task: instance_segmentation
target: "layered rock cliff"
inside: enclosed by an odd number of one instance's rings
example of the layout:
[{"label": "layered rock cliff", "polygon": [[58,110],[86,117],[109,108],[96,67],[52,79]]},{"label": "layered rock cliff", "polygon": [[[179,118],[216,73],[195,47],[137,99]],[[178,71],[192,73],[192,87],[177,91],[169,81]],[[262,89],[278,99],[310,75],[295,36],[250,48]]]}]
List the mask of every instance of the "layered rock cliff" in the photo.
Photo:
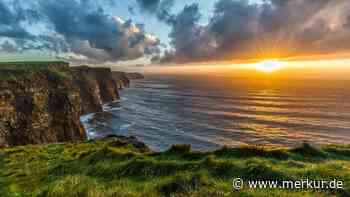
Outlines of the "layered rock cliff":
[{"label": "layered rock cliff", "polygon": [[53,67],[37,67],[33,68],[25,67],[4,69],[0,69],[1,74],[0,85],[0,147],[30,144],[35,144],[59,142],[74,140],[81,140],[86,138],[86,133],[80,121],[80,116],[82,115],[80,93],[79,89],[74,86],[72,77],[69,68],[64,64],[60,65],[58,64]]},{"label": "layered rock cliff", "polygon": [[130,79],[127,77],[127,73],[118,71],[113,71],[112,74],[113,79],[115,80],[119,89],[122,89],[124,87],[128,87],[130,83]]},{"label": "layered rock cliff", "polygon": [[86,138],[86,133],[80,121],[80,117],[85,114],[102,111],[102,104],[119,100],[118,88],[128,84],[129,82],[123,74],[113,74],[109,68],[93,68],[85,66],[70,68],[68,64],[63,62],[44,63],[19,64],[13,63],[0,66],[0,147],[30,144],[35,144],[82,140]]},{"label": "layered rock cliff", "polygon": [[82,109],[84,114],[102,111],[102,104],[104,103],[113,102],[119,100],[118,86],[115,80],[112,76],[112,71],[108,68],[94,68],[85,66],[72,67],[74,78],[74,83],[79,87],[81,94],[82,104],[83,102]]}]

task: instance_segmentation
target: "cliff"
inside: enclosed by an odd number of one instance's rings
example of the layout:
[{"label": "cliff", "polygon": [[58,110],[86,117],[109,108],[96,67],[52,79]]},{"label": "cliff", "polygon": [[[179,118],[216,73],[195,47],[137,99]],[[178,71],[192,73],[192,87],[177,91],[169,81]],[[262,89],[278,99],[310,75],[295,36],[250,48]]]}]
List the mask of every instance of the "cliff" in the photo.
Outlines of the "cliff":
[{"label": "cliff", "polygon": [[[14,146],[18,145],[50,143],[59,142],[81,140],[86,139],[86,133],[80,121],[80,117],[85,114],[102,111],[102,104],[119,100],[118,85],[109,68],[92,68],[85,66],[70,68],[68,64],[63,62],[33,63],[13,63],[0,63],[0,147]],[[122,84],[127,83],[123,77]]]},{"label": "cliff", "polygon": [[144,76],[142,74],[138,73],[126,73],[126,77],[130,80],[140,79],[144,79]]},{"label": "cliff", "polygon": [[74,79],[74,84],[79,87],[81,95],[82,103],[83,103],[82,108],[83,113],[85,114],[102,111],[102,104],[104,103],[111,102],[119,100],[118,86],[115,80],[113,79],[111,70],[108,68],[94,68],[86,66],[79,66],[77,67],[72,67]]},{"label": "cliff", "polygon": [[72,67],[73,73],[77,74],[79,76],[84,76],[85,79],[89,80],[94,82],[99,89],[100,98],[103,104],[104,103],[116,101],[120,98],[119,97],[118,88],[115,81],[112,76],[112,73],[110,68],[94,68],[86,66],[80,66],[76,67]]},{"label": "cliff", "polygon": [[3,64],[0,69],[0,147],[12,146],[30,144],[35,144],[59,142],[74,140],[81,140],[86,138],[86,133],[80,121],[80,116],[82,115],[80,93],[79,89],[74,86],[70,71],[66,64],[61,64],[57,63],[52,66],[45,66],[37,64],[34,67],[26,64],[13,65],[9,64],[5,66]]},{"label": "cliff", "polygon": [[128,87],[130,83],[130,79],[127,77],[127,73],[118,71],[113,71],[112,74],[113,79],[115,80],[119,89],[123,89],[123,87]]}]

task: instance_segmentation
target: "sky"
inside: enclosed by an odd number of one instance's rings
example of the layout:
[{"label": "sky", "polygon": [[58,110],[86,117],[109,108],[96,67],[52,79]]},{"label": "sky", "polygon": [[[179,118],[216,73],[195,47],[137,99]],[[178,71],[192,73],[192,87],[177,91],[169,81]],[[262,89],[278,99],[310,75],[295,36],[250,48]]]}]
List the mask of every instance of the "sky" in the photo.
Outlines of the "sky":
[{"label": "sky", "polygon": [[350,1],[345,0],[209,0],[68,0],[0,0],[0,61],[21,60],[45,60],[58,59],[68,61],[74,64],[133,65],[141,66],[146,65],[221,65],[244,64],[273,59],[291,62],[322,61],[337,60],[332,62],[335,67],[344,68],[344,63],[350,59]]}]

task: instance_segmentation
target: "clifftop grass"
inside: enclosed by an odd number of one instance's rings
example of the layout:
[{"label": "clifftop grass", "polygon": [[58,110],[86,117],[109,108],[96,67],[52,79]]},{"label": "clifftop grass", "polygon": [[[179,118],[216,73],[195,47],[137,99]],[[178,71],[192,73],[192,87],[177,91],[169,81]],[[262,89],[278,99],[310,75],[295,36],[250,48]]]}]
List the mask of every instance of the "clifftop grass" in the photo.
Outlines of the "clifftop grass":
[{"label": "clifftop grass", "polygon": [[43,72],[48,72],[54,76],[55,76],[61,79],[67,78],[71,76],[69,66],[69,64],[64,62],[56,61],[52,61],[54,62],[0,62],[0,80],[6,81],[15,80],[23,78],[31,78],[36,74]]},{"label": "clifftop grass", "polygon": [[[350,196],[350,146],[329,146],[319,149],[306,145],[293,149],[266,149],[255,147],[225,148],[212,152],[192,152],[188,146],[177,145],[162,153],[145,152],[130,144],[122,143],[115,139],[100,141],[90,141],[79,143],[71,143],[18,147],[0,150],[0,196],[60,196],[64,197],[73,196],[169,196],[318,196]],[[305,179],[326,180],[335,179],[344,181],[345,189],[335,190],[317,189],[313,190],[247,189],[247,185],[241,190],[232,190],[232,180],[237,177],[247,180],[298,180]]]}]

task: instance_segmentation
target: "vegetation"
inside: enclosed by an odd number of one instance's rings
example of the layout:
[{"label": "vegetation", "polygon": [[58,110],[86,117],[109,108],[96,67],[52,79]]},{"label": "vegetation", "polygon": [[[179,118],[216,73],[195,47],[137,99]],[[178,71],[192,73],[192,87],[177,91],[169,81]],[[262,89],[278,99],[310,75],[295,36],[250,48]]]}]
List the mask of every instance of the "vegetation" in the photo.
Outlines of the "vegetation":
[{"label": "vegetation", "polygon": [[[293,149],[266,149],[255,147],[225,148],[212,152],[192,152],[189,146],[176,145],[161,154],[139,149],[129,143],[121,142],[116,138],[110,138],[102,141],[86,141],[88,142],[28,146],[11,148],[0,150],[0,196],[55,196],[59,197],[82,196],[100,197],[109,196],[350,196],[350,188],[348,184],[350,180],[350,146],[329,146],[319,149],[306,145]],[[345,181],[344,189],[334,190],[320,189],[308,190],[248,189],[246,184],[242,190],[233,190],[232,185],[232,180],[237,177],[247,180],[293,180],[308,179],[323,180],[336,179]]]},{"label": "vegetation", "polygon": [[[65,65],[69,65],[67,64],[68,63],[56,61],[58,62],[0,62],[0,80],[15,80],[19,79],[28,78],[28,79],[33,78],[34,75],[39,74],[45,72],[50,74],[50,76],[56,77],[59,79],[66,79],[67,77],[71,77],[70,70],[69,68],[64,66]],[[49,66],[51,65],[63,65],[61,66]]]}]

